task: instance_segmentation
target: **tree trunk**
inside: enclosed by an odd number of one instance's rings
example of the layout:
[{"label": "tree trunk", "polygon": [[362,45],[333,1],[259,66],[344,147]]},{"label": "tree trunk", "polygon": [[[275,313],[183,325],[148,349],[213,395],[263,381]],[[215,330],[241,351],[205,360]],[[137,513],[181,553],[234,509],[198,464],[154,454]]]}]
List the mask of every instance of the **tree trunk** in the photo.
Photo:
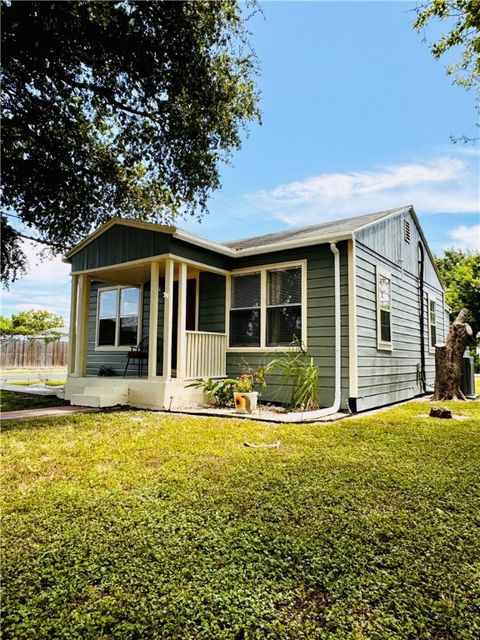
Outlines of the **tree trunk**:
[{"label": "tree trunk", "polygon": [[465,349],[473,333],[472,329],[466,321],[469,315],[469,310],[464,308],[460,312],[450,328],[445,344],[436,346],[435,351],[435,388],[433,400],[437,401],[466,399],[460,388],[461,378],[462,361]]}]

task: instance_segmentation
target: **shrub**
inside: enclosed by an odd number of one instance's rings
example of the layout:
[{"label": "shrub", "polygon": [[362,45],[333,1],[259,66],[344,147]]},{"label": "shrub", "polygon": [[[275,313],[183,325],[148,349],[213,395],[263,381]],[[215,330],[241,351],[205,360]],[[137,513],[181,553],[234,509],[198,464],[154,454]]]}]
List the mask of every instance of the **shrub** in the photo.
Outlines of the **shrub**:
[{"label": "shrub", "polygon": [[187,386],[202,389],[204,398],[206,402],[211,403],[218,407],[228,407],[233,405],[233,394],[236,389],[236,380],[227,378],[227,379],[216,380],[210,379],[199,378]]}]

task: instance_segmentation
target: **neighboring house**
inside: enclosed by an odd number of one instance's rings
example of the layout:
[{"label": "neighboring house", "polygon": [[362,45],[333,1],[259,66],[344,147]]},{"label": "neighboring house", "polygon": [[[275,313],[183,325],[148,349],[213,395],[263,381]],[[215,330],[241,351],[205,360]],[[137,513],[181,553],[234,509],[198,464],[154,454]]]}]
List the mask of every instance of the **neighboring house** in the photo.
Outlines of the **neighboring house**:
[{"label": "neighboring house", "polygon": [[[238,376],[242,360],[255,367],[271,359],[276,351],[287,349],[295,335],[302,339],[319,370],[319,399],[322,407],[359,411],[418,396],[431,388],[434,380],[434,344],[444,340],[447,320],[443,288],[414,209],[408,207],[222,244],[212,242],[173,227],[113,218],[71,250],[65,258],[72,264],[72,293],[69,373],[65,393],[74,404],[106,406],[120,402],[143,408],[178,408],[201,398],[198,390],[187,387],[194,378]],[[128,349],[148,336],[148,359],[141,379],[134,364],[123,378]],[[264,401],[285,400],[286,394],[278,374],[270,376],[267,389],[262,392]],[[97,376],[103,366],[113,377]]]}]

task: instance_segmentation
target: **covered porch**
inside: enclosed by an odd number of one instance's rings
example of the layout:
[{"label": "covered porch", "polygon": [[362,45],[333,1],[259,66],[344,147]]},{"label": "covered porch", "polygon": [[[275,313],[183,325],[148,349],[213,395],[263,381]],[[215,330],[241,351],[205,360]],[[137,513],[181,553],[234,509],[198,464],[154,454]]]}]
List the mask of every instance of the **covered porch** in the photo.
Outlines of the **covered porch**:
[{"label": "covered porch", "polygon": [[[111,406],[125,404],[142,408],[169,409],[190,406],[201,399],[201,392],[188,386],[192,380],[201,377],[225,377],[227,344],[226,298],[228,271],[170,255],[72,273],[72,282],[68,371],[64,397],[74,403],[90,406]],[[125,373],[129,351],[140,344],[145,353],[139,368],[138,360],[132,359]]]}]

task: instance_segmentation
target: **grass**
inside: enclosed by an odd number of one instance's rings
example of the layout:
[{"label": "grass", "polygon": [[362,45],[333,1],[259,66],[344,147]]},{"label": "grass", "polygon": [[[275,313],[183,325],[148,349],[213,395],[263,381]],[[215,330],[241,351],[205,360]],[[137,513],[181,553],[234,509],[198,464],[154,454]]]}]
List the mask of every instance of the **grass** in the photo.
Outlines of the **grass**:
[{"label": "grass", "polygon": [[0,377],[3,375],[27,375],[55,373],[61,375],[66,374],[67,368],[65,367],[37,367],[35,368],[6,368],[0,369]]},{"label": "grass", "polygon": [[[12,385],[23,386],[30,386],[35,385],[41,383],[38,379],[36,380],[16,380],[8,383]],[[50,386],[65,386],[65,379],[50,379],[46,378],[43,382]]]},{"label": "grass", "polygon": [[59,406],[64,406],[67,402],[54,396],[43,396],[19,392],[6,391],[2,390],[0,393],[0,410],[3,412],[31,409],[44,408]]},{"label": "grass", "polygon": [[[3,436],[3,637],[33,639],[155,639],[396,640],[451,639],[472,640],[480,636],[478,534],[480,507],[478,489],[480,403],[449,403],[463,420],[427,419],[429,405],[416,402],[380,413],[317,426],[285,425],[129,411],[9,422]],[[242,442],[266,443],[281,439],[280,449],[248,449]]]}]

